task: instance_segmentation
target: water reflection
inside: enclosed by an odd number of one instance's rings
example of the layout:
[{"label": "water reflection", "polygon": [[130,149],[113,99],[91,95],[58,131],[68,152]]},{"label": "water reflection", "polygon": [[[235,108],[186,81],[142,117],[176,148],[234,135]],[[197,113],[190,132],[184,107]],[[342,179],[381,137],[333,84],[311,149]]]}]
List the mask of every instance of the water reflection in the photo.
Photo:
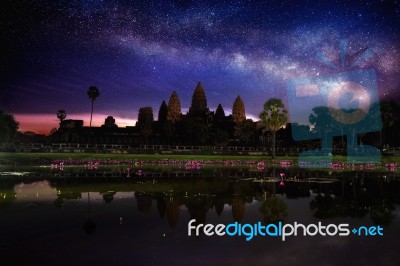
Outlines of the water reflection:
[{"label": "water reflection", "polygon": [[88,216],[84,224],[84,229],[87,234],[91,234],[94,233],[95,229],[96,229],[96,225],[94,221],[93,220],[91,213],[90,193],[88,192],[87,191],[88,209]]},{"label": "water reflection", "polygon": [[272,195],[268,194],[259,209],[260,213],[264,216],[264,219],[263,219],[266,224],[271,223],[283,222],[285,218],[288,214],[287,205],[279,198],[275,196],[277,195]]},{"label": "water reflection", "polygon": [[[52,178],[42,181],[24,181],[32,183],[15,183],[12,179],[8,179],[4,182],[0,182],[0,206],[9,204],[13,201],[40,201],[52,200],[56,208],[63,208],[65,201],[72,200],[81,200],[87,196],[88,216],[84,229],[88,232],[94,232],[95,227],[91,213],[91,197],[95,195],[96,199],[102,199],[105,204],[112,204],[117,192],[134,192],[138,213],[150,213],[154,203],[161,218],[165,217],[171,228],[175,228],[180,216],[181,209],[186,209],[191,219],[196,219],[197,223],[204,223],[211,209],[220,217],[226,205],[230,207],[233,221],[242,222],[246,213],[246,206],[254,201],[260,203],[259,211],[262,219],[267,223],[283,221],[288,214],[288,210],[284,200],[276,195],[284,195],[285,200],[303,198],[309,198],[309,207],[314,217],[320,219],[330,219],[339,217],[364,218],[368,214],[374,223],[384,225],[390,225],[394,219],[395,204],[400,203],[400,183],[398,178],[389,178],[381,173],[341,173],[340,177],[334,179],[332,173],[325,179],[322,172],[314,172],[310,174],[319,177],[301,178],[302,172],[292,175],[289,170],[287,176],[296,176],[296,178],[286,178],[284,185],[280,178],[246,178],[246,174],[251,177],[253,173],[243,169],[236,169],[236,179],[227,178],[214,170],[213,174],[219,177],[209,177],[183,178],[179,177],[169,178],[162,177],[156,178],[128,179],[122,177],[110,180],[77,178],[69,176],[62,178]],[[229,175],[233,175],[233,170],[229,168]],[[228,172],[223,168],[223,175]]]},{"label": "water reflection", "polygon": [[[358,256],[369,257],[363,262],[373,261],[373,256],[368,253],[371,248],[394,257],[385,261],[398,262],[400,258],[394,249],[400,228],[399,210],[400,196],[400,179],[397,173],[368,171],[313,171],[295,168],[270,168],[260,171],[243,167],[229,168],[190,169],[142,168],[144,175],[127,178],[126,173],[115,169],[64,169],[63,174],[50,172],[42,177],[0,178],[0,212],[4,213],[0,225],[11,233],[3,232],[3,240],[15,237],[18,241],[5,244],[0,239],[0,249],[11,257],[17,248],[26,249],[31,246],[34,237],[43,237],[42,247],[50,254],[60,254],[51,247],[54,239],[66,246],[74,246],[73,251],[81,257],[85,257],[83,250],[92,250],[91,259],[98,263],[112,262],[104,259],[107,253],[112,257],[138,259],[136,265],[163,264],[166,257],[171,264],[179,264],[180,258],[193,259],[202,250],[206,250],[207,256],[197,260],[197,264],[212,261],[215,266],[227,262],[232,265],[243,265],[247,260],[257,264],[260,257],[271,263],[292,264],[310,261],[314,264],[325,262],[308,256],[316,249],[322,257],[329,257],[338,249],[346,252],[357,246],[360,250]],[[384,226],[387,233],[382,239],[363,239],[363,247],[358,246],[360,240],[352,238],[293,238],[283,245],[279,240],[258,238],[248,243],[244,239],[210,238],[203,236],[193,239],[187,236],[187,222],[195,218],[197,223],[230,223],[236,221],[244,223],[275,223],[279,221],[311,223],[317,221],[328,223],[373,224]],[[332,258],[332,264],[346,264],[351,256],[347,252],[345,257]],[[291,257],[282,257],[278,260],[265,253],[266,249],[278,256],[291,249]],[[101,252],[104,248],[101,243],[114,243],[113,247]],[[37,260],[38,254],[33,252],[24,255]],[[22,225],[18,222],[28,217],[30,222]],[[34,207],[29,203],[42,203]],[[153,251],[160,257],[151,255]],[[131,259],[126,264],[133,264]]]}]

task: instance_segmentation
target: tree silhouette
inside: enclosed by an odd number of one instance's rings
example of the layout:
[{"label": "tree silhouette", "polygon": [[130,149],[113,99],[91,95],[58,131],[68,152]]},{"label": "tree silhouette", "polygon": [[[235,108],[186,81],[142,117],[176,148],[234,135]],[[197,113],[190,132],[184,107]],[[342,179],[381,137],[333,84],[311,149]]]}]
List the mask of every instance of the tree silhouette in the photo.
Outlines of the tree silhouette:
[{"label": "tree silhouette", "polygon": [[13,115],[9,114],[6,113],[1,110],[0,111],[0,143],[3,142],[8,142],[12,140],[16,134],[19,127],[19,123],[14,119]]},{"label": "tree silhouette", "polygon": [[287,209],[287,205],[280,199],[274,195],[268,195],[264,201],[259,209],[264,218],[264,222],[267,223],[276,223],[280,221],[284,221],[284,219],[288,214]]},{"label": "tree silhouette", "polygon": [[376,225],[387,226],[391,224],[396,217],[396,216],[393,212],[395,211],[395,207],[393,203],[392,203],[388,201],[383,200],[375,202],[371,207],[370,210],[370,215],[371,219]]},{"label": "tree silhouette", "polygon": [[[307,135],[303,135],[306,139],[321,138],[322,150],[324,154],[331,153],[332,149],[333,136],[347,136],[347,145],[346,145],[348,156],[355,156],[357,149],[361,147],[358,143],[359,140],[362,145],[362,137],[366,135],[366,133],[380,130],[381,126],[380,112],[378,103],[373,103],[367,112],[360,108],[345,109],[343,108],[338,109],[324,106],[317,106],[312,109],[313,113],[309,115],[309,121],[313,129]],[[369,147],[368,149],[373,150],[372,146],[363,145],[363,147]],[[374,154],[371,151],[371,158]],[[363,155],[367,155],[364,152]]]},{"label": "tree silhouette", "polygon": [[338,217],[344,217],[363,218],[367,214],[370,207],[369,198],[364,198],[360,197],[356,200],[351,200],[339,197],[332,197],[331,195],[325,194],[326,195],[319,194],[311,201],[309,205],[314,217],[320,219],[330,219]]},{"label": "tree silhouette", "polygon": [[52,128],[49,134],[49,136],[52,140],[53,141],[58,141],[59,135],[59,131],[57,130],[60,130],[56,128]]},{"label": "tree silhouette", "polygon": [[338,197],[333,197],[327,194],[323,195],[319,194],[310,202],[310,208],[313,213],[313,216],[319,219],[325,219],[339,217],[345,217],[348,212],[348,209],[345,201]]},{"label": "tree silhouette", "polygon": [[65,110],[61,109],[60,110],[59,109],[57,113],[57,117],[60,121],[60,124],[64,121],[67,115]]},{"label": "tree silhouette", "polygon": [[331,152],[332,148],[332,137],[334,133],[343,132],[346,130],[346,125],[344,124],[339,125],[337,121],[332,117],[332,113],[336,114],[338,110],[324,106],[317,106],[312,109],[313,114],[312,112],[309,116],[309,121],[312,126],[312,130],[304,136],[308,135],[313,136],[310,138],[318,138],[322,139],[321,143],[324,154]]},{"label": "tree silhouette", "polygon": [[[384,138],[382,141],[382,129],[381,132],[381,146],[384,144],[391,143],[391,145],[396,146],[400,143],[398,136],[398,134],[400,127],[400,105],[392,101],[385,101],[380,103],[381,113],[383,125],[383,133],[384,131],[383,138]],[[383,141],[386,143],[382,143]]]},{"label": "tree silhouette", "polygon": [[90,86],[87,92],[87,94],[92,103],[91,108],[90,126],[91,128],[92,120],[93,108],[94,102],[99,95],[100,95],[98,90],[97,87],[93,86]]},{"label": "tree silhouette", "polygon": [[264,105],[264,109],[259,116],[261,120],[267,128],[269,130],[272,132],[272,142],[273,140],[272,149],[272,158],[275,158],[276,133],[276,132],[287,123],[287,112],[284,108],[284,105],[281,99],[271,98]]},{"label": "tree silhouette", "polygon": [[56,134],[58,130],[57,128],[52,128],[50,132],[50,136],[52,136]]}]

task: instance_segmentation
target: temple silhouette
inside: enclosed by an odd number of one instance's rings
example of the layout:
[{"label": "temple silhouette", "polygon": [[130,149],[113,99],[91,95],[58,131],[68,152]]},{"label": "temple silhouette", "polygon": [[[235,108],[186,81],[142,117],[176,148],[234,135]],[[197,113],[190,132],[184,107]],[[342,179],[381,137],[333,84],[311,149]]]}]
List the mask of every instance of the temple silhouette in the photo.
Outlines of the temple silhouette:
[{"label": "temple silhouette", "polygon": [[[213,149],[209,154],[248,154],[252,153],[269,154],[273,145],[273,132],[266,127],[262,121],[254,121],[246,117],[245,105],[239,94],[234,100],[231,115],[226,115],[223,106],[219,103],[215,111],[211,111],[208,105],[206,93],[202,85],[199,81],[193,92],[191,103],[187,113],[183,113],[180,99],[176,91],[172,91],[169,101],[162,100],[156,119],[152,107],[148,106],[140,107],[138,111],[138,118],[135,125],[123,127],[118,127],[115,120],[112,116],[106,117],[102,126],[98,127],[84,126],[84,120],[65,119],[67,113],[63,110],[59,110],[57,116],[60,120],[60,125],[58,129],[53,129],[49,137],[34,134],[30,135],[26,133],[19,134],[13,143],[19,143],[18,148],[5,146],[4,150],[10,150],[69,151],[78,152],[82,151],[103,152],[156,153],[161,151],[165,152],[173,150],[180,153],[208,153],[201,151],[202,147]],[[317,110],[328,110],[322,106],[314,108],[309,117],[315,116],[312,126],[295,123],[288,123],[276,132],[276,151],[281,155],[298,155],[301,151],[321,149],[321,137],[324,132],[324,120],[319,117],[331,116],[326,112],[322,113]],[[397,154],[397,150],[388,150],[389,147],[398,147],[398,123],[392,119],[398,112],[398,105],[391,102],[381,102],[383,129],[378,132],[370,132],[352,137],[360,145],[370,145],[381,148],[383,153]],[[340,136],[333,136],[333,154],[346,154],[346,137]],[[309,139],[297,141],[293,140],[293,130],[313,135]],[[248,147],[248,149],[238,153],[238,147]],[[39,143],[35,146],[27,146],[26,143]],[[220,152],[215,150],[220,148]]]},{"label": "temple silhouette", "polygon": [[159,110],[157,120],[154,119],[154,115],[152,107],[140,107],[138,114],[138,119],[135,126],[127,126],[123,128],[119,127],[115,124],[115,120],[112,116],[108,116],[101,127],[89,127],[83,126],[83,120],[75,120],[69,119],[61,121],[59,130],[55,136],[57,142],[68,143],[124,144],[130,144],[134,145],[145,144],[175,144],[198,145],[217,145],[240,144],[250,145],[259,143],[259,135],[262,134],[262,126],[259,122],[255,122],[250,119],[246,119],[245,106],[239,95],[234,101],[231,115],[225,115],[225,111],[220,103],[215,111],[210,111],[207,102],[206,94],[202,85],[199,81],[193,93],[191,105],[187,113],[183,114],[179,97],[176,91],[173,91],[168,102],[162,101]]}]

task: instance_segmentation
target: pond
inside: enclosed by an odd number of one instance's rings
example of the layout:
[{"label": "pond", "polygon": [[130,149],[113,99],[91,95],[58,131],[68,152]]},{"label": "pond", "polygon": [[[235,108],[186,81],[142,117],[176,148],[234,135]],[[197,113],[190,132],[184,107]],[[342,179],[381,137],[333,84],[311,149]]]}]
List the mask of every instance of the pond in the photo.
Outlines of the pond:
[{"label": "pond", "polygon": [[[310,170],[284,164],[274,166],[256,163],[238,163],[232,162],[216,163],[182,162],[159,164],[130,162],[105,164],[97,162],[72,163],[68,162],[53,162],[47,165],[13,168],[2,168],[0,178],[0,252],[2,260],[15,265],[182,265],[336,265],[351,264],[374,265],[400,265],[400,256],[397,245],[400,235],[400,176],[396,168],[365,166],[361,168],[341,167],[334,169]],[[321,222],[321,226],[347,224],[349,230],[360,227],[381,229],[381,234],[363,231],[346,235],[304,235],[300,229],[297,236],[287,235],[285,241],[279,236],[257,234],[247,238],[248,227],[242,235],[208,235],[197,225],[202,224],[244,225],[293,224],[297,223],[307,226]],[[194,228],[189,236],[188,223],[194,219],[192,226],[199,229],[199,235]],[[335,233],[335,227],[331,226],[331,233]]]}]

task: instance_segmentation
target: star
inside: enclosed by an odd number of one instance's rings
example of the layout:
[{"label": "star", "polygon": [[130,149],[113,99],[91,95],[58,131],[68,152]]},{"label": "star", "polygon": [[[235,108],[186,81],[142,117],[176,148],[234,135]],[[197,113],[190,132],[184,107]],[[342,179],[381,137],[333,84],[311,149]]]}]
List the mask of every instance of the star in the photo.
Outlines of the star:
[{"label": "star", "polygon": [[[374,68],[377,72],[381,99],[399,99],[400,74],[399,2],[372,2],[366,4],[338,2],[333,3],[301,1],[264,2],[224,1],[220,2],[206,1],[131,2],[114,0],[110,1],[77,1],[65,2],[43,1],[36,2],[26,1],[1,3],[1,9],[10,11],[1,18],[2,38],[5,48],[1,50],[0,70],[2,74],[0,105],[6,111],[14,114],[21,123],[21,130],[48,132],[58,125],[55,112],[61,108],[67,110],[68,118],[88,121],[90,105],[85,93],[88,87],[94,85],[101,89],[102,96],[97,99],[94,121],[94,125],[100,125],[108,115],[115,116],[117,124],[134,125],[139,107],[151,106],[156,114],[163,99],[168,99],[172,91],[177,91],[185,108],[189,108],[190,98],[197,81],[201,81],[208,96],[209,107],[214,110],[220,102],[225,109],[230,109],[237,95],[242,95],[248,117],[257,118],[265,101],[272,97],[286,99],[285,84],[288,79],[322,74],[330,72],[315,59],[318,51],[322,51],[333,60],[338,60],[338,41],[346,38],[349,42],[349,54],[356,54],[367,47],[373,55],[361,65],[360,69]],[[46,124],[41,123],[44,117],[55,117]],[[225,97],[212,97],[211,92],[216,93]]]}]

